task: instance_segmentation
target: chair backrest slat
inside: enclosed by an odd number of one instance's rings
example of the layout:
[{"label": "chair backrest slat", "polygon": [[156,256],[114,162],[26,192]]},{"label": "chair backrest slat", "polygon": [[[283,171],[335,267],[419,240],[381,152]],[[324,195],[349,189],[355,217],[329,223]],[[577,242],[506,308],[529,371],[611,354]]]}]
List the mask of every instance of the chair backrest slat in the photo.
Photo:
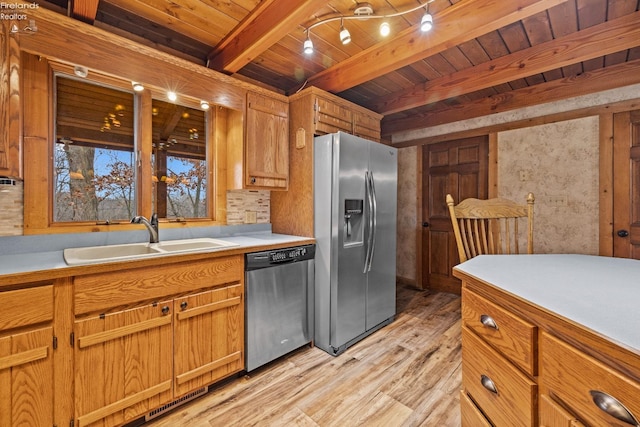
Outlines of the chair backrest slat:
[{"label": "chair backrest slat", "polygon": [[[446,199],[458,248],[459,257],[461,262],[482,254],[520,254],[520,239],[527,240],[527,253],[533,253],[533,212],[534,198],[533,193],[528,193],[525,204],[518,204],[510,200],[497,198],[484,200],[470,198],[466,199],[455,205],[452,196],[447,194]],[[518,222],[528,222],[522,237]]]}]

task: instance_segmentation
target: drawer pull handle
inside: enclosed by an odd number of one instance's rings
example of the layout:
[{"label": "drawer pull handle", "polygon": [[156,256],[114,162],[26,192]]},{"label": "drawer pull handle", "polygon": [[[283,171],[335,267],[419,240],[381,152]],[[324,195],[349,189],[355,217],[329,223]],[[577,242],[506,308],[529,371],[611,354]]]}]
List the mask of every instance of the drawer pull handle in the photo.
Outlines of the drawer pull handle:
[{"label": "drawer pull handle", "polygon": [[606,393],[595,390],[591,390],[590,393],[594,403],[600,409],[606,413],[619,420],[633,426],[640,426],[640,424],[631,412],[620,402],[615,398]]},{"label": "drawer pull handle", "polygon": [[494,382],[489,377],[485,375],[481,375],[481,383],[483,387],[493,393],[498,394],[497,388]]},{"label": "drawer pull handle", "polygon": [[480,316],[480,320],[483,325],[492,329],[497,330],[499,329],[498,326],[495,321],[491,316],[484,314]]}]

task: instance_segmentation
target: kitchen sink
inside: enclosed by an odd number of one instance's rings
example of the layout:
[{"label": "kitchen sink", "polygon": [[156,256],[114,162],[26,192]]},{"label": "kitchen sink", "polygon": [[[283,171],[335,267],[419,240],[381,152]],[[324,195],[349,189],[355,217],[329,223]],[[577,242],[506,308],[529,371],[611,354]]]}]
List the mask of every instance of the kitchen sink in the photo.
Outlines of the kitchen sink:
[{"label": "kitchen sink", "polygon": [[202,252],[214,251],[239,245],[239,244],[220,239],[206,238],[196,238],[194,239],[170,240],[157,243],[137,243],[74,248],[68,248],[63,251],[65,262],[69,265],[83,265],[137,259],[181,253]]},{"label": "kitchen sink", "polygon": [[161,242],[156,244],[152,244],[149,246],[158,248],[160,251],[169,253],[203,251],[211,250],[237,246],[238,244],[219,239],[205,238],[197,238],[195,239],[173,240]]}]

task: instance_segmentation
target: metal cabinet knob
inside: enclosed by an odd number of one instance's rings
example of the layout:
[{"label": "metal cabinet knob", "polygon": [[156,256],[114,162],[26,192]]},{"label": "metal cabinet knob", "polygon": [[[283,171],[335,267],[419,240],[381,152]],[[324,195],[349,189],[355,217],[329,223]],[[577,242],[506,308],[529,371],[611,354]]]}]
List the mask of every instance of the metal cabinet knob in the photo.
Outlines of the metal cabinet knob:
[{"label": "metal cabinet knob", "polygon": [[480,316],[480,320],[483,325],[492,329],[497,330],[499,329],[497,324],[494,319],[491,316],[484,314]]},{"label": "metal cabinet knob", "polygon": [[481,375],[481,383],[483,387],[493,393],[498,394],[497,388],[494,382],[489,377],[485,375]]},{"label": "metal cabinet knob", "polygon": [[182,301],[184,302],[181,302],[180,306],[182,310],[186,310],[188,306],[188,302],[186,301]]},{"label": "metal cabinet knob", "polygon": [[612,396],[604,392],[596,390],[590,390],[590,394],[595,405],[600,409],[606,413],[619,420],[635,427],[640,426],[640,424],[634,416],[622,403]]},{"label": "metal cabinet knob", "polygon": [[620,237],[628,237],[629,235],[629,234],[628,230],[621,229],[623,230],[617,230],[617,235]]},{"label": "metal cabinet knob", "polygon": [[163,306],[161,310],[161,311],[163,315],[167,315],[170,311],[170,310],[169,306]]}]

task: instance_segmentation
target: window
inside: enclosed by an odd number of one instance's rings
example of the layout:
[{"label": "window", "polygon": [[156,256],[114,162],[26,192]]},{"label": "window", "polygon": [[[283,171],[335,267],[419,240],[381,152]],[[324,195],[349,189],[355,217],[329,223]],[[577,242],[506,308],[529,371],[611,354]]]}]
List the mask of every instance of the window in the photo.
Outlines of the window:
[{"label": "window", "polygon": [[129,219],[136,215],[134,111],[134,97],[133,93],[98,85],[61,75],[55,75],[56,97],[55,140],[53,158],[53,222],[116,221]]},{"label": "window", "polygon": [[207,139],[206,112],[201,110],[154,99],[152,103],[153,128],[152,137],[153,205],[159,217],[172,219],[183,218],[208,218],[207,199],[209,192],[206,143]]},{"label": "window", "polygon": [[[53,144],[48,155],[41,150],[37,152],[37,164],[46,164],[49,173],[34,165],[31,175],[46,177],[46,181],[37,179],[32,182],[43,182],[42,186],[30,186],[30,194],[48,194],[48,209],[37,206],[45,200],[28,197],[34,201],[25,204],[33,220],[25,221],[26,227],[34,231],[55,226],[60,231],[80,231],[83,224],[86,230],[107,230],[103,226],[116,226],[127,223],[136,215],[150,216],[154,213],[167,222],[192,222],[212,221],[214,213],[214,192],[212,175],[213,149],[207,145],[212,138],[210,124],[211,111],[201,109],[199,100],[183,96],[175,103],[164,99],[164,93],[155,88],[134,92],[129,81],[93,74],[86,78],[75,77],[68,66],[51,62],[54,73],[52,80],[54,131]],[[44,76],[38,75],[37,83],[44,84]],[[39,129],[47,129],[42,124]]]}]

